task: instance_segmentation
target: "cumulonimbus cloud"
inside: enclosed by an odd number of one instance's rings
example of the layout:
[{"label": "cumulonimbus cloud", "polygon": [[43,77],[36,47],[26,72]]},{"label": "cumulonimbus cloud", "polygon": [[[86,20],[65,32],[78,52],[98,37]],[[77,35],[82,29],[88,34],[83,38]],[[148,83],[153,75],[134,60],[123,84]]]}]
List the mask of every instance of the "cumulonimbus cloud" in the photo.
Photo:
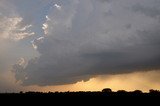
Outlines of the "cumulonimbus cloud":
[{"label": "cumulonimbus cloud", "polygon": [[[48,15],[48,19],[43,26],[46,35],[43,36],[43,42],[37,43],[36,47],[37,51],[41,54],[40,57],[30,60],[25,68],[21,68],[21,66],[16,64],[14,67],[17,79],[22,81],[24,85],[56,85],[74,83],[81,80],[86,80],[96,75],[108,74],[117,73],[132,72],[136,70],[140,70],[159,68],[160,64],[160,42],[159,44],[160,36],[160,25],[159,18],[160,14],[156,10],[160,11],[160,2],[157,2],[157,0],[113,0],[68,0],[64,1],[60,0],[56,5],[61,6],[61,10],[53,5],[53,8]],[[151,10],[146,12],[146,9]],[[155,12],[151,13],[148,12]]]}]

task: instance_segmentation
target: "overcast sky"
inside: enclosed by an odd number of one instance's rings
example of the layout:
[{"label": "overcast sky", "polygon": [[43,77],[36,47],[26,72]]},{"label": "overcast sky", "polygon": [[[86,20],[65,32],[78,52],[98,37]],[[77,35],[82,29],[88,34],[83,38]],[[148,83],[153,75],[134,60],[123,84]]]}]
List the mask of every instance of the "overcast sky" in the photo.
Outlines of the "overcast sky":
[{"label": "overcast sky", "polygon": [[[132,73],[132,77],[144,83],[150,82],[154,83],[147,88],[160,88],[156,84],[160,75],[159,71],[160,65],[160,0],[0,0],[0,87],[0,91],[15,90],[22,88],[24,89],[33,86],[38,86],[35,90],[50,86],[62,86],[70,84],[75,84],[82,81],[87,82],[94,78],[101,79],[105,79],[103,82],[109,77],[114,86],[114,80],[110,77],[110,75],[117,80],[117,76],[113,75],[120,75],[118,80],[122,83],[125,83],[120,79],[126,76],[130,76]],[[131,82],[131,78],[127,77],[125,84]],[[147,76],[143,79],[140,79],[143,75]],[[131,87],[136,89],[137,86]],[[136,73],[142,73],[140,74],[134,74]]]}]

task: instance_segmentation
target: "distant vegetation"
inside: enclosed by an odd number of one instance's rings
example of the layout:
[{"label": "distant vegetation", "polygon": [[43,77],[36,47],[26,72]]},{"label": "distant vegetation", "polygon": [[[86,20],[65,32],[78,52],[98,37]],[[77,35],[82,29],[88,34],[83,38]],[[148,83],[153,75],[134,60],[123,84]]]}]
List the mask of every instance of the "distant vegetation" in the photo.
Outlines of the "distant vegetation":
[{"label": "distant vegetation", "polygon": [[141,96],[145,95],[143,96],[149,95],[160,96],[160,91],[158,90],[154,90],[152,89],[148,91],[150,92],[146,93],[145,93],[140,90],[130,91],[130,92],[123,90],[119,90],[116,92],[112,91],[112,89],[108,88],[106,88],[101,91],[93,91],[95,92],[87,91],[71,92],[70,91],[66,92],[57,92],[59,91],[53,92],[46,92],[48,93],[40,92],[36,92],[32,91],[26,92],[21,91],[18,93],[1,93],[1,95],[40,95],[55,96],[119,96],[123,95],[126,96],[124,95],[131,96],[129,95],[134,96],[139,96],[143,95]]}]

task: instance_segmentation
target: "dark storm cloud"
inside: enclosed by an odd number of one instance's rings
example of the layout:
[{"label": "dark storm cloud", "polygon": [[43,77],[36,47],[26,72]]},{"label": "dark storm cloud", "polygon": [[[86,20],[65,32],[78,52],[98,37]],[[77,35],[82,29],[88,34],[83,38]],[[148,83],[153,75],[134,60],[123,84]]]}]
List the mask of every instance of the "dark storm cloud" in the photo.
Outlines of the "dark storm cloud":
[{"label": "dark storm cloud", "polygon": [[147,16],[154,17],[155,18],[160,16],[160,9],[159,4],[160,6],[160,1],[153,0],[155,1],[151,4],[145,5],[141,4],[137,4],[133,6],[133,10],[137,12],[139,12],[146,15]]},{"label": "dark storm cloud", "polygon": [[108,2],[108,3],[114,0],[96,0],[101,2],[105,3],[103,2]]},{"label": "dark storm cloud", "polygon": [[[63,3],[57,4],[62,7],[59,9],[55,6],[48,16],[49,18],[44,25],[47,26],[43,29],[48,33],[44,37],[43,41],[37,44],[37,50],[41,55],[39,58],[33,59],[29,61],[27,66],[23,67],[18,64],[14,66],[14,70],[16,73],[17,80],[21,80],[23,83],[23,85],[56,85],[63,84],[74,83],[81,80],[86,80],[97,75],[107,74],[132,72],[136,70],[144,70],[150,68],[159,68],[160,64],[160,46],[159,42],[160,38],[159,34],[159,22],[157,18],[152,18],[153,14],[159,14],[158,9],[158,5],[155,9],[150,10],[149,4],[150,5],[154,5],[157,0],[141,0],[143,1],[135,0],[113,0],[113,3],[109,0],[100,0],[101,2],[97,0],[67,0],[67,2],[61,1]],[[151,16],[143,15],[149,12]],[[138,7],[134,6],[138,4],[142,4],[145,6],[138,5]],[[105,15],[106,13],[110,13],[109,15]],[[140,10],[144,13],[138,12]],[[147,11],[148,8],[150,11]]]}]

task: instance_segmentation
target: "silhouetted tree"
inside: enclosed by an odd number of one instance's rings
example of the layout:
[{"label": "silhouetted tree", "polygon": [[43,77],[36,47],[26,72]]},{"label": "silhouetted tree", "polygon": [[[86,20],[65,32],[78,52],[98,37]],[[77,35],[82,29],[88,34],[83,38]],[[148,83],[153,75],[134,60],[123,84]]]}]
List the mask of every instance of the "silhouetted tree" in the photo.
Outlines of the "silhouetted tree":
[{"label": "silhouetted tree", "polygon": [[56,91],[54,92],[58,94],[60,92]]},{"label": "silhouetted tree", "polygon": [[111,93],[113,91],[109,88],[106,88],[101,91],[104,92]]},{"label": "silhouetted tree", "polygon": [[151,89],[150,88],[149,93],[160,93],[160,91],[159,90],[155,90]]},{"label": "silhouetted tree", "polygon": [[21,94],[23,94],[23,91],[18,92]]},{"label": "silhouetted tree", "polygon": [[136,90],[132,92],[135,93],[139,93],[137,94],[144,93],[140,90]]}]

